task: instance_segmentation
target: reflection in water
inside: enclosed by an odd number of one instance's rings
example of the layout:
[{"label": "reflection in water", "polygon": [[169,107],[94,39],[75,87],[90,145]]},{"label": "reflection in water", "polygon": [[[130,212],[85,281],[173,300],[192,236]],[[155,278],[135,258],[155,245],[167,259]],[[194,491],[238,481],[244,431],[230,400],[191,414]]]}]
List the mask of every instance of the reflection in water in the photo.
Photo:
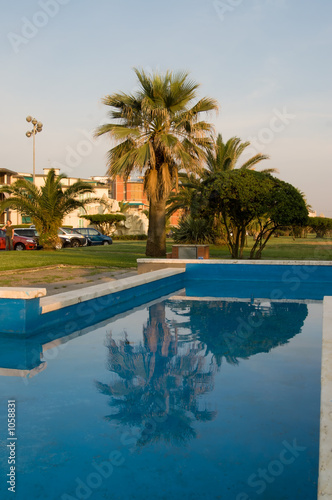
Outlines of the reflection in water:
[{"label": "reflection in water", "polygon": [[42,348],[40,343],[34,339],[15,338],[4,336],[0,336],[0,376],[13,376],[26,377],[30,378],[46,368],[46,363],[41,360],[42,352]]},{"label": "reflection in water", "polygon": [[148,443],[163,440],[170,443],[182,443],[197,436],[193,425],[195,421],[208,421],[214,419],[216,413],[201,405],[198,399],[200,395],[210,392],[213,388],[216,365],[202,342],[194,341],[179,345],[177,327],[170,328],[165,319],[165,301],[150,306],[148,323],[143,328],[143,341],[137,345],[131,345],[126,336],[118,343],[110,336],[108,343],[109,355],[108,368],[115,375],[108,385],[97,382],[98,391],[111,397],[110,405],[113,413],[106,417],[108,420],[135,428],[139,436],[137,445],[142,446]]},{"label": "reflection in water", "polygon": [[[128,426],[138,435],[137,446],[143,446],[149,443],[163,441],[168,443],[179,444],[196,437],[195,422],[213,420],[217,413],[203,406],[201,396],[212,391],[214,386],[214,377],[224,358],[228,363],[237,364],[240,359],[245,359],[257,353],[268,352],[275,347],[285,344],[293,337],[300,332],[308,312],[306,304],[277,302],[261,304],[246,302],[208,301],[170,301],[153,304],[149,309],[149,319],[143,328],[142,342],[133,345],[124,331],[122,340],[116,342],[110,334],[107,344],[108,350],[108,368],[112,373],[112,378],[108,384],[96,382],[98,390],[111,398],[109,403],[112,411],[106,419],[122,426]],[[171,321],[165,319],[165,304],[170,306],[171,310],[175,315]],[[192,332],[186,338],[183,334],[184,329],[188,329]]]},{"label": "reflection in water", "polygon": [[[162,498],[223,499],[256,496],[247,479],[279,457],[283,441],[307,450],[271,484],[267,484],[264,498],[284,499],[315,498],[318,465],[319,411],[321,304],[308,306],[310,317],[301,333],[283,347],[299,331],[308,312],[305,304],[260,303],[198,302],[185,297],[182,301],[171,299],[151,307],[145,306],[92,328],[71,334],[47,332],[31,339],[0,339],[0,368],[33,372],[46,360],[48,367],[29,383],[9,377],[0,377],[2,395],[18,401],[20,469],[17,498],[73,498],[88,496],[88,484],[93,498],[142,499]],[[112,466],[111,456],[125,458],[123,466]],[[7,457],[4,453],[0,463],[4,472],[8,468]],[[8,426],[6,415],[2,411],[3,427]],[[226,360],[239,364],[228,365]]]},{"label": "reflection in water", "polygon": [[[228,363],[237,364],[239,359],[247,358],[257,353],[268,352],[273,348],[286,343],[300,331],[308,312],[306,304],[290,303],[281,303],[255,304],[248,302],[213,301],[209,302],[193,301],[164,301],[149,307],[149,318],[142,331],[142,341],[138,344],[132,344],[124,331],[122,340],[116,342],[110,333],[107,345],[109,351],[108,358],[108,368],[113,374],[110,384],[96,382],[98,389],[101,393],[111,397],[110,402],[112,413],[106,417],[109,421],[135,429],[140,436],[137,443],[138,446],[162,440],[175,443],[184,442],[196,436],[194,422],[214,420],[216,413],[203,406],[201,396],[212,391],[214,386],[214,376],[224,357]],[[171,321],[165,319],[165,305],[170,305],[171,310],[175,315]],[[191,333],[187,337],[182,334],[187,328]]]},{"label": "reflection in water", "polygon": [[306,303],[275,302],[259,301],[254,303],[250,302],[212,301],[206,302],[205,301],[174,301],[171,305],[171,310],[181,317],[181,325],[190,329],[192,333],[207,346],[208,352],[212,353],[219,367],[224,357],[228,363],[237,364],[241,358],[245,359],[255,354],[267,352],[276,347],[287,343],[293,337],[300,332],[308,313],[308,309]]}]

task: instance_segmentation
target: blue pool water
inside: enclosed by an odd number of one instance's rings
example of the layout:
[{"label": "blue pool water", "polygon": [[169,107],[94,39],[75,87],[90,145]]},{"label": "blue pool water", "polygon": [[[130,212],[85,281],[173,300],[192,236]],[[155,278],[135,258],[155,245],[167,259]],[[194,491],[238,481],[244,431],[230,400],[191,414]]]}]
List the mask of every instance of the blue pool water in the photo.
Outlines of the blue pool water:
[{"label": "blue pool water", "polygon": [[[246,301],[216,300],[192,300],[188,297],[164,298],[97,325],[91,329],[54,340],[37,337],[22,343],[22,339],[0,339],[2,353],[8,351],[12,365],[17,355],[17,368],[41,370],[29,379],[10,376],[8,365],[0,378],[1,408],[1,498],[15,498],[19,500],[77,499],[152,500],[167,499],[192,500],[245,500],[258,498],[264,500],[312,500],[317,499],[322,303],[278,302],[256,298]],[[7,465],[6,419],[7,399],[17,400],[17,476],[16,497],[8,492],[6,484]],[[39,360],[42,351],[42,365]]]}]

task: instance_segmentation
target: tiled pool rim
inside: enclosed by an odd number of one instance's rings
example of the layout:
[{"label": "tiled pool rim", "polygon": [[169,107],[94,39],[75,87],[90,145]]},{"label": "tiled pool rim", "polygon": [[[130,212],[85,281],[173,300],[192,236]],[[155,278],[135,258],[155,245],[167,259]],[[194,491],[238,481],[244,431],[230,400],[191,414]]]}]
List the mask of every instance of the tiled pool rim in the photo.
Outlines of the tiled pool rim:
[{"label": "tiled pool rim", "polygon": [[[158,269],[151,272],[105,284],[87,287],[80,290],[58,294],[50,297],[46,297],[46,289],[0,288],[0,303],[2,307],[11,301],[28,304],[33,299],[37,299],[42,309],[42,314],[50,313],[84,302],[88,303],[98,298],[118,294],[127,290],[143,289],[147,285],[157,288],[161,293],[164,287],[166,292],[168,281],[174,279],[180,283],[184,276],[187,264],[194,264],[205,265],[218,264],[241,265],[245,264],[254,265],[320,266],[332,266],[332,261],[264,261],[208,260],[204,261],[192,260],[176,260],[176,267],[173,259],[138,259],[138,265],[139,273],[144,273],[144,269]],[[323,308],[323,329],[322,352],[321,385],[321,404],[320,427],[318,499],[319,500],[332,500],[332,366],[331,362],[332,356],[332,297],[324,297]],[[31,312],[28,307],[23,319],[26,320]]]}]

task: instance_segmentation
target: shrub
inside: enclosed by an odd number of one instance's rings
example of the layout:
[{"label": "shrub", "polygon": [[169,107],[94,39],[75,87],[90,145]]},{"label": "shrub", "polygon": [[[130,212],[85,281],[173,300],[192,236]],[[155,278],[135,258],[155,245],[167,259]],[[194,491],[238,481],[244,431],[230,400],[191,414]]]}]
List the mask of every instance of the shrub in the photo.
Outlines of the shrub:
[{"label": "shrub", "polygon": [[147,240],[147,235],[145,234],[138,234],[136,235],[113,235],[112,238],[114,240]]},{"label": "shrub", "polygon": [[122,214],[95,214],[93,215],[83,215],[79,217],[83,218],[87,220],[94,226],[103,234],[108,235],[110,234],[113,227],[116,223],[121,221],[126,220],[126,216]]},{"label": "shrub", "polygon": [[207,243],[211,243],[215,240],[215,235],[210,223],[208,220],[201,218],[195,218],[195,219],[189,216],[187,218],[181,219],[177,227],[173,227],[173,238],[176,243],[203,244]]}]

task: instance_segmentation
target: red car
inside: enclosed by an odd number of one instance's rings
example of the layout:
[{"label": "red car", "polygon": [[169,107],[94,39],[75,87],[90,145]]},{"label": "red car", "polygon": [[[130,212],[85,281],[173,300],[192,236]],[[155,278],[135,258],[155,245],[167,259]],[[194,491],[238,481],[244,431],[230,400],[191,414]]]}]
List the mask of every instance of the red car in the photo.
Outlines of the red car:
[{"label": "red car", "polygon": [[[14,232],[13,245],[15,250],[34,250],[38,247],[36,243],[32,238],[16,235]],[[0,231],[0,250],[5,250],[6,248],[5,235],[5,231],[1,230]]]}]

